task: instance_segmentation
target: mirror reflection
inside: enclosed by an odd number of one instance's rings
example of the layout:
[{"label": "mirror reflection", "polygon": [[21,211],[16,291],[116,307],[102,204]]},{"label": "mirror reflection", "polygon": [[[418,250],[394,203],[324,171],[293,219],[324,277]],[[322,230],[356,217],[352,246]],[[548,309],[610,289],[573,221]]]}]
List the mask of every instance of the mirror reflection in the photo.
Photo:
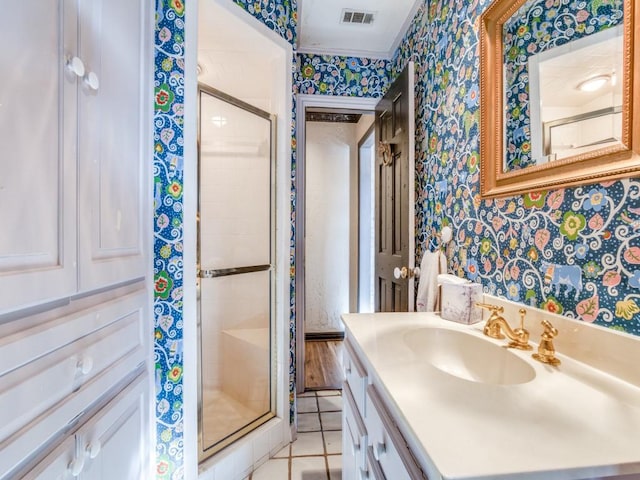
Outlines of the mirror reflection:
[{"label": "mirror reflection", "polygon": [[503,171],[507,172],[621,145],[622,132],[623,12],[623,0],[577,1],[565,3],[551,0],[530,0],[522,5],[503,25],[504,137]]}]

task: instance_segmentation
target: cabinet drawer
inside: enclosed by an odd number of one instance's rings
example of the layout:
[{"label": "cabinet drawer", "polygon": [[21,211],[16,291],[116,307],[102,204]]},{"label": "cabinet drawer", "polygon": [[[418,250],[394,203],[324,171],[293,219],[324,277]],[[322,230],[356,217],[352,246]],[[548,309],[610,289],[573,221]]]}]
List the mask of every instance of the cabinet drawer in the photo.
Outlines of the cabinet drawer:
[{"label": "cabinet drawer", "polygon": [[25,459],[66,429],[72,421],[94,402],[105,394],[146,359],[143,344],[143,309],[137,309],[113,321],[107,321],[108,325],[67,345],[0,376],[0,471],[7,471]]},{"label": "cabinet drawer", "polygon": [[345,457],[349,457],[351,465],[355,465],[355,472],[359,471],[365,464],[365,452],[367,444],[367,433],[365,425],[358,410],[349,385],[345,383],[343,390],[343,397],[344,401],[343,412],[343,448],[345,453],[343,455],[343,463]]},{"label": "cabinet drawer", "polygon": [[[111,393],[116,391],[134,375],[143,368],[141,365],[145,357],[144,350],[136,349],[87,383],[81,388],[53,406],[19,431],[0,443],[0,479],[6,480],[15,478],[13,472],[21,470],[36,457],[39,451],[75,429],[85,413],[95,407],[96,402],[108,397]],[[135,365],[139,366],[128,378],[125,372],[129,372]]]},{"label": "cabinet drawer", "polygon": [[72,470],[74,469],[74,465],[76,446],[75,437],[69,437],[52,452],[41,461],[28,473],[23,477],[23,480],[73,480]]},{"label": "cabinet drawer", "polygon": [[363,418],[366,415],[365,410],[365,393],[367,382],[367,372],[365,368],[359,360],[353,347],[347,338],[344,345],[345,347],[343,361],[345,373],[345,383],[349,386],[358,411]]},{"label": "cabinet drawer", "polygon": [[368,442],[372,449],[372,454],[387,478],[392,478],[396,480],[414,480],[426,478],[414,459],[397,427],[393,421],[374,385],[368,385],[366,393],[366,398]]},{"label": "cabinet drawer", "polygon": [[46,322],[32,322],[28,318],[19,321],[26,324],[35,323],[27,328],[17,331],[10,325],[0,325],[0,356],[3,360],[0,365],[0,378],[9,372],[107,326],[130,314],[136,314],[141,316],[146,304],[146,290],[140,290],[122,296],[115,300],[103,302],[96,306],[65,315]]},{"label": "cabinet drawer", "polygon": [[141,316],[134,313],[119,320],[113,324],[54,352],[38,359],[1,377],[0,402],[0,441],[5,439],[35,418],[50,408],[90,379],[94,377],[141,344]]},{"label": "cabinet drawer", "polygon": [[94,479],[144,479],[148,468],[147,455],[149,417],[148,402],[148,378],[143,373],[83,425],[78,430],[75,434],[68,437],[50,453],[41,460],[36,461],[35,466],[26,466],[26,475],[16,474],[25,480],[71,480],[78,478],[87,480]]}]

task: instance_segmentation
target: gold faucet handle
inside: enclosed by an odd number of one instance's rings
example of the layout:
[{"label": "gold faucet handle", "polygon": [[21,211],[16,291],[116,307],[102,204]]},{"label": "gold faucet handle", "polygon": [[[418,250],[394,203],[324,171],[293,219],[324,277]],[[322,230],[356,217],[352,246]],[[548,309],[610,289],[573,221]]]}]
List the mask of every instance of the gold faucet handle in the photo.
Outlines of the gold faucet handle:
[{"label": "gold faucet handle", "polygon": [[511,348],[516,348],[522,350],[531,350],[533,347],[528,343],[529,339],[529,331],[524,328],[524,323],[526,312],[524,308],[519,309],[520,319],[520,326],[513,331],[515,338],[507,345]]},{"label": "gold faucet handle", "polygon": [[520,310],[519,308],[520,320],[520,328],[521,330],[525,330],[524,327],[524,323],[526,312],[527,311],[523,308],[521,308]]},{"label": "gold faucet handle", "polygon": [[546,339],[551,340],[557,336],[558,334],[558,330],[547,320],[543,320],[541,323],[544,329],[543,336],[544,339],[546,335]]},{"label": "gold faucet handle", "polygon": [[504,311],[504,307],[491,304],[481,303],[476,303],[476,306],[479,307],[484,308],[488,310],[493,314],[503,313]]},{"label": "gold faucet handle", "polygon": [[504,310],[503,306],[498,306],[490,304],[480,303],[476,303],[476,306],[489,310],[491,313],[490,317],[487,320],[485,325],[483,329],[483,333],[488,336],[495,339],[503,339],[505,338],[501,331],[501,327],[499,321],[503,320],[500,315]]},{"label": "gold faucet handle", "polygon": [[532,354],[533,358],[543,363],[558,366],[561,362],[555,355],[555,348],[553,344],[553,339],[558,335],[558,331],[548,320],[543,320],[541,323],[544,328],[538,348],[538,353]]}]

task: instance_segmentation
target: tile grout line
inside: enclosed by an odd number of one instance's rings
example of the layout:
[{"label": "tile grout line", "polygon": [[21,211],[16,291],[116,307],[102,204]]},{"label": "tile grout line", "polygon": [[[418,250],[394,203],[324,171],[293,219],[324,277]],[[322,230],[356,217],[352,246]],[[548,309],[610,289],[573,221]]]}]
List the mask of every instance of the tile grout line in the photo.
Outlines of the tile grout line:
[{"label": "tile grout line", "polygon": [[[323,454],[319,455],[315,454],[301,455],[296,455],[296,458],[306,458],[323,457],[325,466],[325,472],[328,480],[331,480],[331,474],[328,460],[330,456],[335,457],[339,456],[341,453],[335,453],[329,454],[327,448],[325,434],[325,430],[323,426],[320,406],[319,402],[320,398],[329,397],[343,397],[339,391],[336,395],[320,396],[317,391],[314,391],[312,396],[304,398],[314,398],[316,404],[317,412],[307,412],[310,413],[317,413],[320,430],[315,430],[297,433],[321,433]],[[292,463],[294,458],[293,453],[293,442],[289,444],[289,453],[287,458],[288,462],[288,480],[293,480],[292,475]],[[325,413],[341,413],[342,409],[337,409],[335,410],[329,410]],[[342,430],[330,429],[326,431],[339,432]]]},{"label": "tile grout line", "polygon": [[292,480],[292,443],[289,443],[289,447],[288,464],[288,480]]},{"label": "tile grout line", "polygon": [[319,398],[316,393],[316,400],[320,421],[321,431],[321,435],[323,447],[325,468],[327,480],[331,480],[330,475],[328,459],[327,454],[327,450],[325,437],[324,430],[322,423],[322,419],[319,401],[320,396]]}]

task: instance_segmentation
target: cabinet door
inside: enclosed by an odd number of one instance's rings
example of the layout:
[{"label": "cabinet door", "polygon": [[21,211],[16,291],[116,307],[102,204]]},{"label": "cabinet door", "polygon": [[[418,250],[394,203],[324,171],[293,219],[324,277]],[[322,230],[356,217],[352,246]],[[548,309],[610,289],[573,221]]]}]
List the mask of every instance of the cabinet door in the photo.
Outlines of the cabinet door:
[{"label": "cabinet door", "polygon": [[85,461],[81,479],[86,480],[123,479],[140,479],[148,477],[149,439],[149,421],[148,377],[144,375],[113,400],[77,432],[78,452],[84,452]]},{"label": "cabinet door", "polygon": [[0,224],[3,230],[0,239],[0,314],[69,295],[76,290],[76,166],[76,95],[79,76],[82,72],[80,60],[76,58],[74,74],[67,65],[77,54],[76,10],[71,0],[22,0],[18,2],[3,2],[0,18],[0,41],[5,47],[0,50],[0,63],[3,67],[0,82],[0,166]]},{"label": "cabinet door", "polygon": [[[366,424],[370,455],[368,451],[368,462],[375,468],[379,468],[386,477],[396,480],[416,480],[426,478],[408,448],[404,439],[398,430],[392,417],[386,408],[381,396],[373,385],[368,385],[366,395]],[[374,478],[382,478],[377,473]]]},{"label": "cabinet door", "polygon": [[151,198],[149,176],[144,176],[143,167],[151,164],[152,144],[149,133],[151,118],[150,103],[152,88],[148,71],[152,53],[148,47],[151,36],[147,15],[149,2],[141,0],[81,0],[79,26],[80,54],[85,61],[87,72],[79,89],[79,260],[80,291],[85,291],[145,276],[146,265],[143,229],[151,228],[143,209],[144,201]]},{"label": "cabinet door", "polygon": [[360,478],[362,470],[366,470],[365,465],[365,452],[367,444],[367,435],[366,428],[357,407],[349,384],[345,382],[343,385],[343,398],[342,453],[342,476],[343,480],[355,480]]},{"label": "cabinet door", "polygon": [[75,478],[74,474],[80,471],[83,465],[82,459],[78,460],[75,454],[75,441],[74,437],[68,437],[65,441],[56,448],[23,477],[20,477],[24,480],[71,480]]}]

